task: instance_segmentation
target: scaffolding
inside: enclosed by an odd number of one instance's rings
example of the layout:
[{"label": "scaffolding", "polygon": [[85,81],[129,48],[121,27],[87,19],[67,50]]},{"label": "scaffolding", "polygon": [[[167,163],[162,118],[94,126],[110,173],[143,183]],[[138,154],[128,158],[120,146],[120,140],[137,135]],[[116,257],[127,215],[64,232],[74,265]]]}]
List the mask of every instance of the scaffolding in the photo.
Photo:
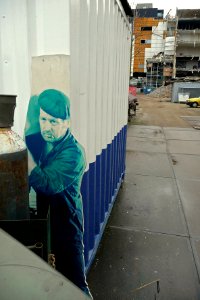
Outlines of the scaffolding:
[{"label": "scaffolding", "polygon": [[147,79],[147,86],[151,87],[152,88],[157,88],[165,84],[166,81],[170,79],[175,77],[176,71],[176,43],[177,21],[177,17],[172,18],[169,16],[167,16],[167,28],[166,32],[163,32],[163,36],[165,40],[164,45],[164,51],[159,53],[151,58],[147,59],[147,71],[146,75]]},{"label": "scaffolding", "polygon": [[169,59],[163,59],[159,61],[155,58],[154,60],[153,58],[148,60],[147,61],[147,71],[146,75],[147,81],[147,86],[154,88],[157,88],[165,84],[164,83],[164,82],[169,79],[172,78],[173,72],[173,58]]}]

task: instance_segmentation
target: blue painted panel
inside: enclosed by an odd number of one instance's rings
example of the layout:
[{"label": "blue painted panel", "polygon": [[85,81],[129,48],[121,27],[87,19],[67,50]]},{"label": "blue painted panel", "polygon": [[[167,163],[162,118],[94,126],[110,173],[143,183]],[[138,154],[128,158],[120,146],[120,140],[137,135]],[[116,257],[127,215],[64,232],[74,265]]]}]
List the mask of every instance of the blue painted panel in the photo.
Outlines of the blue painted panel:
[{"label": "blue painted panel", "polygon": [[89,166],[89,193],[88,197],[89,201],[89,208],[87,211],[89,214],[89,249],[91,249],[94,247],[95,237],[95,205],[96,199],[95,201],[96,195],[96,165],[95,163],[91,163]]},{"label": "blue painted panel", "polygon": [[121,183],[124,177],[125,165],[126,141],[127,126],[124,126],[113,139],[111,144],[108,144],[106,149],[103,149],[101,155],[97,155],[95,162],[89,165],[89,170],[84,175],[82,183],[82,191],[85,225],[84,243],[85,245],[85,261],[88,269],[95,255],[110,213],[118,192]]},{"label": "blue painted panel", "polygon": [[107,153],[107,149],[103,149],[102,151],[101,160],[101,172],[102,170],[101,177],[101,222],[104,222],[105,214],[105,195],[106,179],[106,167]]},{"label": "blue painted panel", "polygon": [[114,189],[114,139],[112,140],[111,149],[111,196],[113,195]]},{"label": "blue painted panel", "polygon": [[96,160],[96,173],[95,175],[96,179],[95,200],[95,234],[99,234],[100,230],[101,218],[101,180],[102,182],[101,173],[102,175],[101,168],[101,155],[97,155]]},{"label": "blue painted panel", "polygon": [[119,151],[118,146],[118,136],[119,135],[115,136],[114,140],[115,146],[115,156],[114,165],[115,163],[114,169],[114,173],[115,171],[114,176],[115,180],[114,181],[114,189],[113,196],[115,192],[116,187],[117,189],[118,178],[119,180],[118,175],[118,149]]},{"label": "blue painted panel", "polygon": [[113,182],[112,183],[112,195],[114,195],[116,186],[117,174],[116,166],[117,164],[117,144],[116,140],[117,138],[115,135],[113,142],[113,162],[112,177]]},{"label": "blue painted panel", "polygon": [[107,213],[109,206],[109,205],[112,199],[111,190],[111,181],[112,183],[111,176],[111,154],[112,148],[111,144],[108,144],[107,151],[107,156],[106,173],[106,179],[107,177],[106,184],[106,196],[105,209]]},{"label": "blue painted panel", "polygon": [[125,135],[124,126],[121,131],[121,139],[120,143],[121,159],[121,167],[120,171],[122,175],[123,174],[125,169],[125,158],[126,150],[125,152],[126,146]]},{"label": "blue painted panel", "polygon": [[86,171],[84,175],[82,180],[81,191],[83,200],[83,204],[84,222],[84,246],[85,262],[87,265],[89,258],[89,217],[88,219],[89,211],[89,196],[88,198],[89,192],[89,171]]},{"label": "blue painted panel", "polygon": [[118,135],[118,141],[117,139],[118,145],[117,144],[118,150],[118,166],[117,164],[118,172],[117,177],[119,178],[121,176],[122,170],[122,155],[121,151],[122,153],[121,149],[122,145],[121,136],[121,131],[122,133],[121,129]]},{"label": "blue painted panel", "polygon": [[115,139],[115,144],[116,142],[115,147],[116,156],[115,161],[115,189],[117,188],[117,184],[119,175],[119,133],[118,133]]},{"label": "blue painted panel", "polygon": [[109,179],[109,192],[108,190],[109,196],[109,206],[112,201],[112,194],[113,196],[112,191],[112,177],[113,161],[113,155],[112,157],[113,153],[112,155],[113,148],[113,144],[111,142],[110,147],[110,151],[109,149],[110,153],[109,158],[110,160],[109,165],[110,169],[109,174],[110,178]]},{"label": "blue painted panel", "polygon": [[123,177],[125,172],[126,166],[126,150],[127,134],[127,125],[123,127]]},{"label": "blue painted panel", "polygon": [[111,169],[112,167],[111,172],[111,193],[113,196],[114,192],[114,180],[115,164],[115,147],[114,138],[112,141],[112,150],[111,165]]}]

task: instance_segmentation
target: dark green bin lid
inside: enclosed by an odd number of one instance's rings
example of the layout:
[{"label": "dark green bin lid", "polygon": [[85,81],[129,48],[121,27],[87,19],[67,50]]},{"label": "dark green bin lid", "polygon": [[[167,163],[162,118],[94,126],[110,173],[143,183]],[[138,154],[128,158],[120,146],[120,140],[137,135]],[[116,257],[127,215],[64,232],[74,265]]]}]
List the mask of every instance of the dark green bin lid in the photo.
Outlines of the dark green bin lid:
[{"label": "dark green bin lid", "polygon": [[0,95],[0,128],[6,128],[11,127],[13,126],[14,118],[14,112],[16,104],[16,95]]}]

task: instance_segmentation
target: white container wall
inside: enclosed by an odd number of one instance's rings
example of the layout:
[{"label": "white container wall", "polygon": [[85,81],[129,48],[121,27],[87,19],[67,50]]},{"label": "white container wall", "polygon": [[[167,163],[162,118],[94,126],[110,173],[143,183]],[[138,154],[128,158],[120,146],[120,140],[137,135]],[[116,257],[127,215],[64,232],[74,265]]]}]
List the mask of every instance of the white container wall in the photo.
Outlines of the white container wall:
[{"label": "white container wall", "polygon": [[131,37],[130,26],[119,0],[5,0],[0,0],[0,94],[17,94],[17,107],[15,114],[14,130],[22,136],[24,129],[28,103],[31,95],[39,94],[43,90],[47,88],[56,88],[69,95],[71,102],[71,124],[73,133],[85,149],[88,165],[83,179],[82,190],[84,206],[85,224],[85,256],[88,267],[95,253],[117,193],[125,172],[125,155],[127,122]]},{"label": "white container wall", "polygon": [[130,61],[130,45],[131,39],[130,27],[118,1],[109,0],[103,1],[102,0],[90,1],[84,0],[80,1],[71,1],[71,8],[70,13],[71,19],[70,42],[70,78],[71,86],[70,93],[72,104],[72,109],[73,131],[85,148],[87,154],[88,164],[88,171],[86,172],[83,180],[82,191],[84,201],[85,221],[85,249],[86,261],[90,262],[94,254],[100,240],[102,233],[124,174],[125,164],[125,148],[127,116],[127,102]]},{"label": "white container wall", "polygon": [[17,95],[17,105],[15,111],[15,125],[14,130],[22,136],[23,136],[25,122],[28,103],[30,97],[31,71],[30,66],[31,62],[31,58],[29,54],[28,35],[27,10],[27,4],[25,0],[18,0],[14,1],[10,0],[0,0],[0,94]]}]

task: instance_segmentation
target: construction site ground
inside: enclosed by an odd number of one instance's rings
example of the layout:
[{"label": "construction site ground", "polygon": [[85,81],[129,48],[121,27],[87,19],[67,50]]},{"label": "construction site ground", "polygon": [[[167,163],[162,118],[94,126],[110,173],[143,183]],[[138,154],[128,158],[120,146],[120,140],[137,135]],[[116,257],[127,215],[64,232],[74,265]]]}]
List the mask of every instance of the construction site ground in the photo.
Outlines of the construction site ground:
[{"label": "construction site ground", "polygon": [[138,94],[137,97],[139,102],[139,106],[137,108],[136,116],[132,118],[131,124],[146,125],[150,125],[168,127],[190,127],[197,122],[200,123],[200,108],[191,108],[184,103],[172,103],[169,98],[158,98],[150,95]]},{"label": "construction site ground", "polygon": [[127,139],[125,180],[121,187],[112,211],[96,256],[88,275],[88,282],[95,300],[200,300],[200,153],[200,130],[195,128],[200,117],[200,108],[189,108],[184,104],[173,103],[142,94],[138,96],[140,102],[135,118],[128,124]]}]

